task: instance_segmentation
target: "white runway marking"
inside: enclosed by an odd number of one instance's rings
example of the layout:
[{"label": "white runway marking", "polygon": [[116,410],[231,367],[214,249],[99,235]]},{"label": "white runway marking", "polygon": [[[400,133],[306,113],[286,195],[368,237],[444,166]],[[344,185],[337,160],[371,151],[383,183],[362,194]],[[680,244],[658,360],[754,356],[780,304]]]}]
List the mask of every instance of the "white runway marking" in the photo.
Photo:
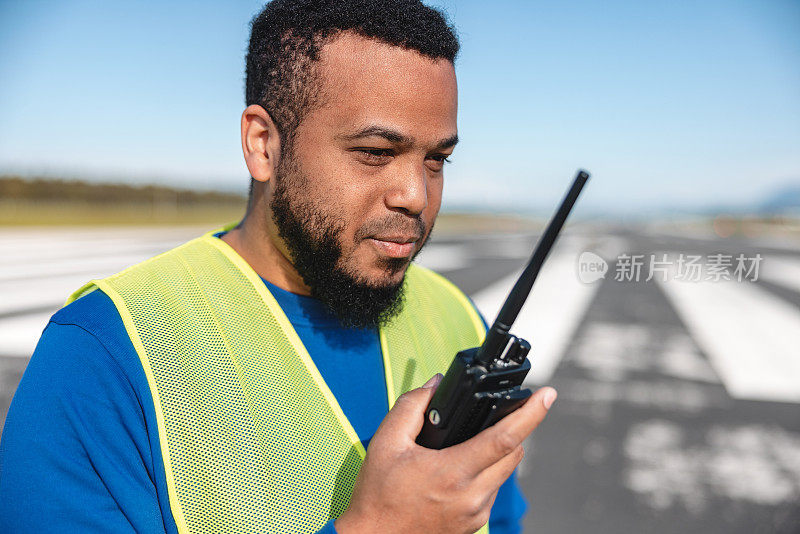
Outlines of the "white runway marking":
[{"label": "white runway marking", "polygon": [[750,282],[724,281],[681,282],[670,276],[666,281],[656,278],[700,348],[706,353],[730,395],[739,399],[792,402],[800,402],[800,310]]},{"label": "white runway marking", "polygon": [[617,382],[630,380],[635,372],[654,372],[674,378],[709,383],[719,383],[719,379],[709,364],[701,355],[689,336],[680,329],[655,329],[646,325],[593,322],[584,331],[572,355],[571,363],[589,371],[597,381]]},{"label": "white runway marking", "polygon": [[748,241],[751,246],[756,247],[766,247],[784,250],[790,252],[796,252],[800,251],[800,243],[797,239],[783,238],[777,238],[765,236],[762,236],[757,239],[749,239]]},{"label": "white runway marking", "polygon": [[468,251],[466,246],[461,244],[446,244],[438,245],[435,243],[431,243],[422,250],[415,260],[415,262],[429,269],[439,272],[451,271],[463,268],[469,266],[470,260],[467,253]]},{"label": "white runway marking", "polygon": [[[648,232],[651,237],[658,238],[665,238],[670,242],[676,238],[697,241],[715,241],[720,239],[718,235],[711,229],[692,229],[686,228],[679,230],[656,230]],[[800,242],[796,238],[788,237],[773,237],[764,235],[756,238],[744,238],[743,241],[747,246],[758,248],[769,248],[783,250],[790,252],[796,252],[800,251]]]},{"label": "white runway marking", "polygon": [[67,276],[37,279],[21,282],[0,282],[0,314],[11,315],[16,311],[23,312],[30,309],[39,309],[50,306],[56,309],[62,305],[70,294],[90,280],[92,276],[72,275]]},{"label": "white runway marking", "polygon": [[49,277],[73,274],[85,274],[90,276],[96,273],[107,273],[112,274],[125,267],[135,264],[160,253],[168,249],[160,248],[151,248],[135,253],[130,250],[96,251],[77,257],[51,258],[35,260],[30,258],[21,258],[9,265],[0,265],[0,282],[11,281],[39,280]]},{"label": "white runway marking", "polygon": [[800,435],[775,427],[763,425],[733,426],[714,426],[707,431],[702,442],[693,444],[687,438],[685,429],[670,421],[655,419],[636,424],[629,432],[624,447],[627,463],[624,484],[657,511],[680,506],[696,516],[704,512],[715,498],[723,497],[735,501],[743,501],[764,505],[774,505],[797,502],[800,497]]},{"label": "white runway marking", "polygon": [[30,309],[39,309],[49,306],[55,309],[61,306],[71,293],[92,279],[106,277],[134,264],[153,256],[156,252],[145,254],[119,254],[112,256],[87,256],[79,259],[71,258],[60,261],[55,260],[42,263],[22,263],[9,267],[3,266],[0,270],[0,314],[12,314],[16,311],[23,312]]},{"label": "white runway marking", "polygon": [[50,316],[59,309],[70,294],[91,279],[104,277],[160,253],[201,234],[208,229],[194,227],[172,228],[111,228],[107,229],[63,228],[20,228],[0,230],[0,316],[5,315],[0,321],[0,356],[27,357],[31,355]]},{"label": "white runway marking", "polygon": [[[532,346],[530,357],[533,369],[526,380],[532,384],[542,384],[550,379],[587,307],[591,302],[601,283],[587,284],[580,283],[576,273],[576,262],[580,251],[570,247],[568,251],[557,247],[548,259],[541,271],[529,298],[512,328],[512,333],[529,341]],[[515,272],[473,295],[473,301],[489,323],[493,321],[520,272]]]},{"label": "white runway marking", "polygon": [[760,277],[768,281],[800,293],[800,260],[790,257],[775,256],[771,255],[763,260],[763,264],[761,268]]},{"label": "white runway marking", "polygon": [[0,320],[0,356],[11,357],[29,358],[32,354],[42,332],[55,309],[51,312],[38,313]]}]

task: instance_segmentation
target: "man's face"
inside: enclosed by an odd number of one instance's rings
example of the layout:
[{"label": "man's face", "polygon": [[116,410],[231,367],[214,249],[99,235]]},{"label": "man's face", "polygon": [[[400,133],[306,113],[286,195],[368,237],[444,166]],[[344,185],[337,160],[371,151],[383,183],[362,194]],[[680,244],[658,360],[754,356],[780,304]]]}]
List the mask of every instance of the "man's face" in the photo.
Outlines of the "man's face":
[{"label": "man's face", "polygon": [[453,65],[447,60],[431,60],[418,53],[345,32],[322,48],[316,81],[321,84],[321,103],[309,111],[298,128],[291,149],[280,161],[271,200],[274,224],[297,268],[315,295],[321,292],[314,285],[336,283],[308,271],[336,269],[354,282],[379,294],[396,291],[412,258],[420,250],[431,230],[441,204],[444,159],[452,152],[456,141],[457,89]]}]

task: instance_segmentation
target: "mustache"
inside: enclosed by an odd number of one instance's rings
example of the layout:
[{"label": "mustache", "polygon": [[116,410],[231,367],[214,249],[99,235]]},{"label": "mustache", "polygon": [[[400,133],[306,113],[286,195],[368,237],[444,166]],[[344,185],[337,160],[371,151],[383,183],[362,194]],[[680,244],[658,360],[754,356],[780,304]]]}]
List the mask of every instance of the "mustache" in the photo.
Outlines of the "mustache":
[{"label": "mustache", "polygon": [[358,230],[355,235],[356,242],[372,236],[391,234],[399,234],[413,237],[418,241],[425,235],[426,227],[425,222],[419,217],[411,217],[398,214],[376,221],[371,221],[367,223]]}]

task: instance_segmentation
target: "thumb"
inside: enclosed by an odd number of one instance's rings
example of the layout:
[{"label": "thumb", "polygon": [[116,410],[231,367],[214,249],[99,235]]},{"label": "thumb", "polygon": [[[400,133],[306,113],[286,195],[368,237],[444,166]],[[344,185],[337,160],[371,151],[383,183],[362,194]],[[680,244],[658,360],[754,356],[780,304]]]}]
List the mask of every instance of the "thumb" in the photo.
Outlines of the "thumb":
[{"label": "thumb", "polygon": [[397,439],[407,439],[413,442],[421,431],[424,420],[424,413],[442,378],[442,374],[436,374],[421,387],[407,392],[398,397],[394,405],[385,418],[376,432],[376,437],[380,434],[392,440]]}]

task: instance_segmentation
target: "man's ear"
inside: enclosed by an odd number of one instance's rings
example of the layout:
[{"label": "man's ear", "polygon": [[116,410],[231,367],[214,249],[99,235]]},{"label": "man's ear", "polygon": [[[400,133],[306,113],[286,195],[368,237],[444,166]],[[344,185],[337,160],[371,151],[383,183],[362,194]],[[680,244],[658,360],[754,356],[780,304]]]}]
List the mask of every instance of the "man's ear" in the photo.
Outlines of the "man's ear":
[{"label": "man's ear", "polygon": [[274,177],[280,155],[280,138],[278,128],[267,111],[259,105],[250,105],[244,110],[241,120],[241,136],[243,152],[247,168],[254,179],[261,182],[267,182]]}]

